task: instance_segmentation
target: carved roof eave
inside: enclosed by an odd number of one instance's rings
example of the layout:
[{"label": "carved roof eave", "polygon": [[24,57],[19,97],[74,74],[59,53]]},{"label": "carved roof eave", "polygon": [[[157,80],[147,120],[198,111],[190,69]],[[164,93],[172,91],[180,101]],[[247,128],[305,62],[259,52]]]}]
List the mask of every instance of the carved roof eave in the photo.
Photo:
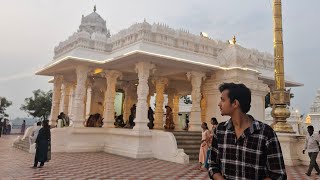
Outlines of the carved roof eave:
[{"label": "carved roof eave", "polygon": [[[270,84],[274,84],[274,77],[271,77],[260,74],[259,79],[263,81],[265,81],[263,82],[269,85]],[[285,80],[285,87],[297,87],[304,86],[304,84],[290,80]]]},{"label": "carved roof eave", "polygon": [[[201,69],[206,72],[209,72],[213,70],[219,70],[239,69],[239,67],[233,67],[226,68],[218,65],[202,63],[194,60],[186,59],[158,54],[150,52],[140,50],[136,50],[114,57],[109,56],[109,59],[102,60],[86,59],[78,57],[71,56],[67,56],[63,58],[50,63],[46,66],[35,73],[37,75],[52,76],[60,71],[72,69],[77,65],[84,65],[95,68],[96,67],[108,67],[112,68],[112,65],[118,64],[120,60],[124,60],[128,59],[137,55],[144,57],[146,57],[142,59],[149,61],[148,60],[152,61],[154,57],[155,58],[160,58],[169,62],[173,62],[186,64],[191,67]],[[132,60],[130,60],[130,63],[136,63]],[[158,63],[156,61],[152,63]],[[251,70],[246,68],[245,70]],[[258,72],[254,70],[250,71]]]}]

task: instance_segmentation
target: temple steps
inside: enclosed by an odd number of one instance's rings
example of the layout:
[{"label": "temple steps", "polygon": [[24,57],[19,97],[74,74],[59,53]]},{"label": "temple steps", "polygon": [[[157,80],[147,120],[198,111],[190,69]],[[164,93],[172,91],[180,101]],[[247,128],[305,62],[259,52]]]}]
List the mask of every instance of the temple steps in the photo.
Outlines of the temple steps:
[{"label": "temple steps", "polygon": [[13,147],[24,151],[29,152],[30,146],[28,139],[26,137],[26,139],[18,141],[18,142],[13,143]]},{"label": "temple steps", "polygon": [[180,149],[184,149],[184,151],[188,156],[189,154],[189,161],[192,162],[198,162],[200,146],[202,137],[201,132],[197,132],[181,131],[174,131],[173,133],[175,136],[177,143],[178,148]]}]

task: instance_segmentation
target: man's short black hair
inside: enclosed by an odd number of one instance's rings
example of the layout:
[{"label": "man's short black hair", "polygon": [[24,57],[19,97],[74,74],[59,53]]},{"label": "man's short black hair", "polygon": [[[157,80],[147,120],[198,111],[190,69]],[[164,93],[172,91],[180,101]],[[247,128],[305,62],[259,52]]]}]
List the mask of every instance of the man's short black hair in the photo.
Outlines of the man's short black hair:
[{"label": "man's short black hair", "polygon": [[228,90],[228,96],[230,100],[230,103],[233,103],[237,99],[240,105],[240,109],[241,109],[243,113],[248,113],[251,107],[251,92],[249,88],[248,88],[243,84],[228,83],[224,83],[219,86],[219,90],[221,93],[225,90]]},{"label": "man's short black hair", "polygon": [[314,127],[311,125],[310,125],[306,128],[311,130],[314,131]]}]

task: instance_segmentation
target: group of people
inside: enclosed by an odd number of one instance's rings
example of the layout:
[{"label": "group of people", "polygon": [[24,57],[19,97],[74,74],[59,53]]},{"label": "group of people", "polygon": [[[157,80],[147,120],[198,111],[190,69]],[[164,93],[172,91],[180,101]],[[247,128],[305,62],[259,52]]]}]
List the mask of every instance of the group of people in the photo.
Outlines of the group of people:
[{"label": "group of people", "polygon": [[102,127],[103,125],[103,120],[102,116],[98,113],[90,115],[88,119],[84,122],[85,127]]},{"label": "group of people", "polygon": [[12,128],[10,123],[7,123],[10,121],[7,119],[4,118],[0,119],[0,137],[3,135],[10,135],[11,131],[11,127]]},{"label": "group of people", "polygon": [[63,112],[62,112],[58,115],[56,123],[56,127],[59,128],[68,127],[70,124],[70,120],[68,116]]},{"label": "group of people", "polygon": [[[44,165],[44,163],[49,161],[50,159],[51,161],[51,135],[49,121],[47,120],[45,120],[41,122],[38,122],[36,127],[33,129],[33,133],[32,134],[29,138],[29,142],[32,143],[36,143],[36,151],[34,161],[34,165],[30,168],[42,168]],[[42,124],[42,128],[41,126]]]},{"label": "group of people", "polygon": [[211,123],[212,127],[210,131],[207,124],[208,123],[203,122],[201,125],[202,131],[202,135],[200,148],[199,157],[199,170],[205,171],[204,167],[205,168],[208,168],[208,159],[210,155],[210,152],[212,148],[211,146],[212,144],[212,139],[214,130],[218,124],[218,122],[216,118],[214,117],[211,118]]}]

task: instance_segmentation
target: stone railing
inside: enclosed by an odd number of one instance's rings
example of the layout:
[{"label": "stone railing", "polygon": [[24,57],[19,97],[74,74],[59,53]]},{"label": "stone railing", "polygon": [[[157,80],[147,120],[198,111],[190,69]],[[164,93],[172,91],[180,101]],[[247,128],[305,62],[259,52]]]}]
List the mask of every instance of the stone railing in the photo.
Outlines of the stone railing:
[{"label": "stone railing", "polygon": [[78,47],[82,47],[84,48],[91,49],[104,52],[110,52],[112,48],[112,46],[111,45],[107,43],[105,35],[94,33],[91,35],[86,32],[83,31],[75,33],[73,35],[69,37],[66,41],[60,42],[58,46],[54,48],[54,58],[56,58],[65,53],[69,51]]}]

